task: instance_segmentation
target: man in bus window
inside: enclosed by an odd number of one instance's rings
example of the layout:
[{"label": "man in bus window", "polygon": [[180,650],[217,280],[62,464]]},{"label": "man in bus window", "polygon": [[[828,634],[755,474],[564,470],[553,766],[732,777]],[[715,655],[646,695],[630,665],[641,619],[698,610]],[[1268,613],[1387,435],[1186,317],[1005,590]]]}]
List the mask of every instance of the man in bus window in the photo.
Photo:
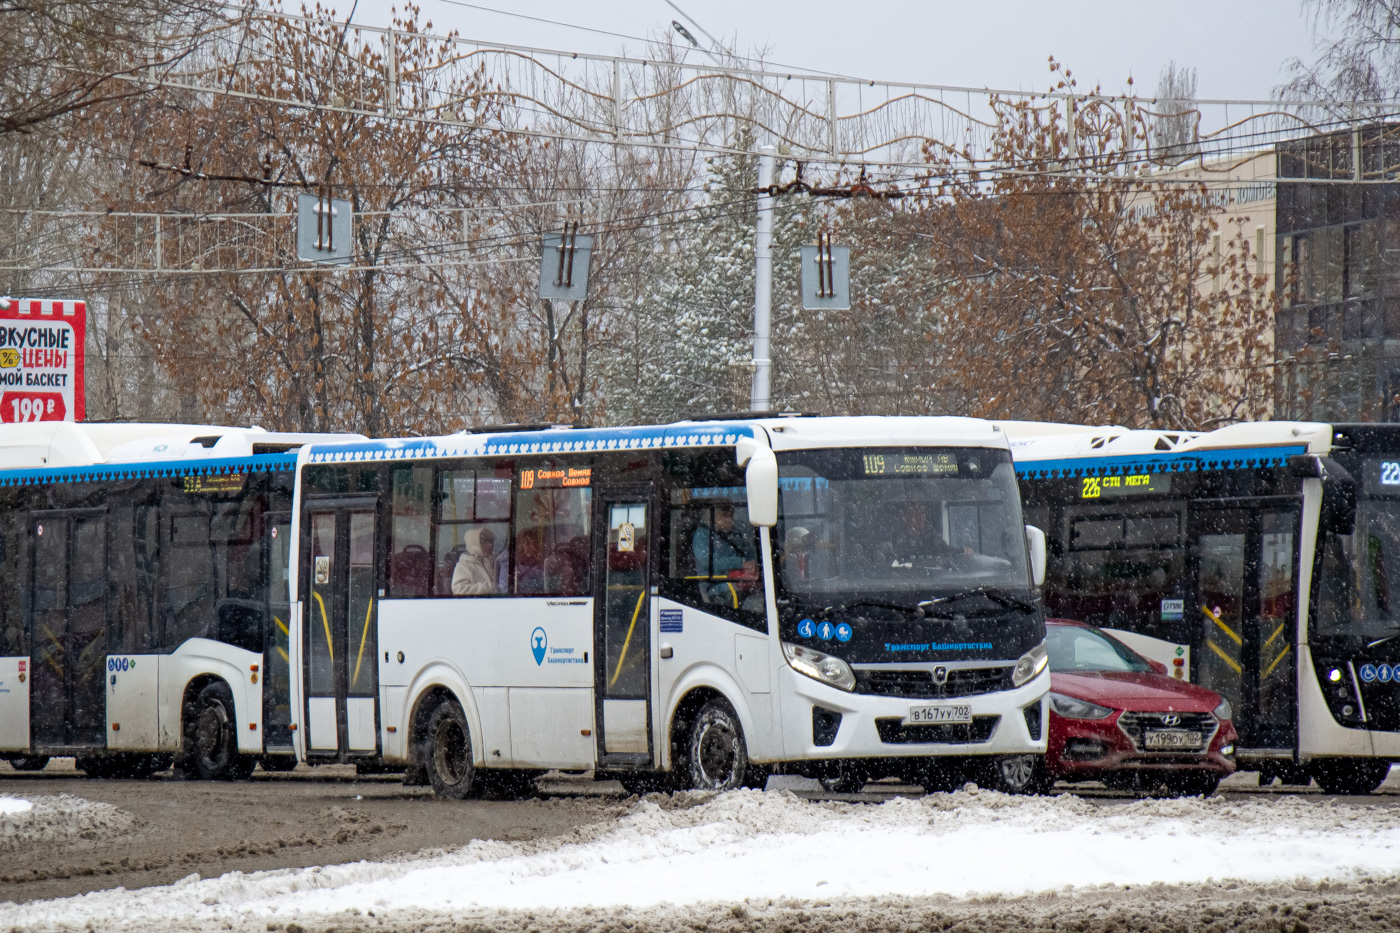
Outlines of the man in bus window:
[{"label": "man in bus window", "polygon": [[739,608],[745,592],[752,589],[757,576],[757,561],[751,533],[747,535],[736,530],[733,503],[721,502],[714,507],[713,528],[702,523],[695,531],[692,540],[692,547],[697,573],[704,574],[707,568],[710,583],[701,583],[702,592],[710,602]]},{"label": "man in bus window", "polygon": [[451,586],[454,595],[491,595],[497,592],[498,565],[494,547],[496,534],[488,527],[475,527],[468,530],[465,536],[465,550],[454,569]]}]

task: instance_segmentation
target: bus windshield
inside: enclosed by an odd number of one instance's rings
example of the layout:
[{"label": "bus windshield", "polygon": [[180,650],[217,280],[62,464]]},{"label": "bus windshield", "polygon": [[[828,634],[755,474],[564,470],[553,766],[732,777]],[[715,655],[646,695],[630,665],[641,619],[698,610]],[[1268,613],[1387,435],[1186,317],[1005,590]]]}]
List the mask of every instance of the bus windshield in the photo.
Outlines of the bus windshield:
[{"label": "bus windshield", "polygon": [[904,601],[950,590],[1029,587],[1029,580],[1018,490],[1008,452],[976,448],[901,449],[796,451],[779,453],[780,511],[775,559],[782,588],[790,594],[830,600],[836,594],[893,593]]},{"label": "bus windshield", "polygon": [[1323,545],[1321,582],[1316,619],[1316,634],[1323,637],[1337,636],[1367,639],[1382,638],[1400,632],[1400,498],[1358,497],[1354,529],[1351,535],[1326,534]]}]

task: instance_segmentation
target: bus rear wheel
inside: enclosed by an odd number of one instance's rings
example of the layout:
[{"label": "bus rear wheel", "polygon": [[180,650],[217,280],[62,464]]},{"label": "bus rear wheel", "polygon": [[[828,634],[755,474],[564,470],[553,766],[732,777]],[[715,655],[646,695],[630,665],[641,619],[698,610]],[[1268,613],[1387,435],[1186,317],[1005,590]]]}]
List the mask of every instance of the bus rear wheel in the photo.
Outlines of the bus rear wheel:
[{"label": "bus rear wheel", "polygon": [[469,726],[459,705],[454,701],[445,701],[438,705],[429,716],[422,748],[422,761],[433,789],[440,797],[457,800],[464,799],[471,793],[475,771]]},{"label": "bus rear wheel", "polygon": [[1312,776],[1326,793],[1340,795],[1365,795],[1376,791],[1384,781],[1390,769],[1390,761],[1367,759],[1322,759],[1313,763],[1311,767]]},{"label": "bus rear wheel", "polygon": [[749,766],[745,741],[740,723],[728,704],[718,700],[712,700],[704,705],[696,716],[689,735],[687,769],[689,786],[695,790],[728,791],[743,787]]},{"label": "bus rear wheel", "polygon": [[43,770],[50,761],[50,756],[18,756],[8,759],[10,764],[15,770],[20,771],[30,772]]},{"label": "bus rear wheel", "polygon": [[238,754],[234,700],[230,688],[222,680],[205,685],[193,702],[185,704],[183,719],[185,731],[180,770],[187,776],[203,780],[226,780],[247,778],[253,769],[256,760]]}]

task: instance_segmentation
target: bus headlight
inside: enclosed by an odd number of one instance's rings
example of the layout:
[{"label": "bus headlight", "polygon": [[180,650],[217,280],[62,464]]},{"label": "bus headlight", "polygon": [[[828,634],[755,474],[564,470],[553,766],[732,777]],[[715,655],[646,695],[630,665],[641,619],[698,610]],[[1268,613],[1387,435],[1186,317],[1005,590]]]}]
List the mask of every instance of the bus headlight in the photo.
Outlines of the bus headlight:
[{"label": "bus headlight", "polygon": [[1042,642],[1023,655],[1017,662],[1013,671],[1013,686],[1018,687],[1038,676],[1046,668],[1048,661],[1048,655],[1045,643]]},{"label": "bus headlight", "polygon": [[1222,698],[1221,703],[1212,711],[1216,718],[1222,721],[1232,720],[1232,708],[1228,700]]},{"label": "bus headlight", "polygon": [[803,646],[783,642],[782,647],[787,661],[794,670],[816,680],[849,692],[854,690],[855,680],[853,671],[844,660]]}]

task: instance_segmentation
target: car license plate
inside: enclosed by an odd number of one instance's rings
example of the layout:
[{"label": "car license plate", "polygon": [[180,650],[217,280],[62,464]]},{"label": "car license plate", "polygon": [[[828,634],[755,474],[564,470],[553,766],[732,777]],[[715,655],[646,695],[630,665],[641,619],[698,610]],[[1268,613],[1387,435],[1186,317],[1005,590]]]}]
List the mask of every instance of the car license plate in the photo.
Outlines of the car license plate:
[{"label": "car license plate", "polygon": [[920,724],[969,724],[972,720],[970,704],[941,704],[937,705],[914,706],[910,708],[906,722],[911,725]]},{"label": "car license plate", "polygon": [[1181,730],[1150,730],[1146,732],[1145,745],[1147,749],[1198,749],[1202,744],[1202,734],[1198,732]]}]

